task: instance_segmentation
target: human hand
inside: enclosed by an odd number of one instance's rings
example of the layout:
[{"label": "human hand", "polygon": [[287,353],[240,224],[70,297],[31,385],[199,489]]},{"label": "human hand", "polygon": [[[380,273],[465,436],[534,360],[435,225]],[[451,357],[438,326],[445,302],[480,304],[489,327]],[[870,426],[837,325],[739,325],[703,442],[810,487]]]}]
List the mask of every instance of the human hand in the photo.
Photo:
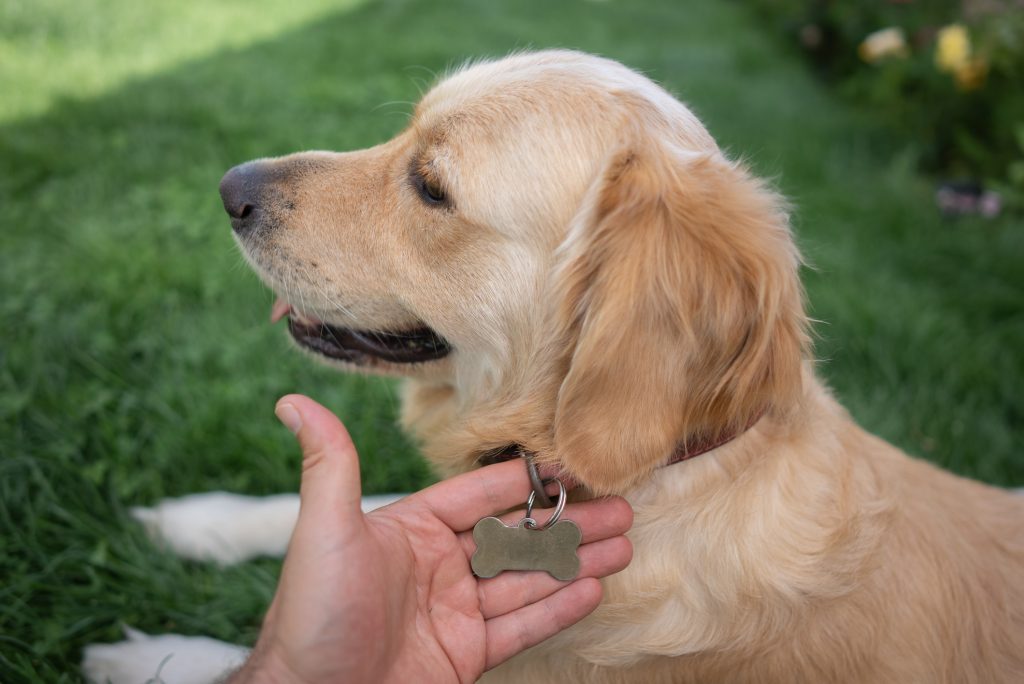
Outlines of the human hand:
[{"label": "human hand", "polygon": [[230,680],[235,683],[290,682],[313,684],[332,682],[472,682],[488,669],[582,619],[597,607],[602,595],[598,577],[618,572],[630,562],[633,547],[623,535],[632,523],[632,509],[619,497],[567,505],[564,515],[577,523],[583,532],[578,579],[563,583],[542,572],[507,572],[491,579],[477,579],[468,564],[474,548],[471,528],[481,518],[523,503],[531,489],[524,466],[518,460],[490,466],[446,480],[368,515],[362,514],[358,456],[344,425],[329,411],[307,397],[291,394],[278,401],[276,414],[298,437],[303,453],[300,516],[285,560],[279,585],[251,658]]}]

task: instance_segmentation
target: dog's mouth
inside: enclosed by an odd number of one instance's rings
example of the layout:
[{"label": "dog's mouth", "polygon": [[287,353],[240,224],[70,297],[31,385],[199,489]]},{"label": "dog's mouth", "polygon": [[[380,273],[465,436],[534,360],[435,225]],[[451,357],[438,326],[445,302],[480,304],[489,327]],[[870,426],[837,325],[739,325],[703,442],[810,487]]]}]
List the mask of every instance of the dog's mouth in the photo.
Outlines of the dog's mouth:
[{"label": "dog's mouth", "polygon": [[329,324],[307,314],[300,313],[281,299],[274,303],[271,318],[273,323],[287,315],[289,332],[298,344],[325,357],[359,365],[366,365],[375,360],[399,364],[423,363],[444,358],[452,351],[451,345],[441,336],[425,325],[401,331],[386,331],[360,330]]}]

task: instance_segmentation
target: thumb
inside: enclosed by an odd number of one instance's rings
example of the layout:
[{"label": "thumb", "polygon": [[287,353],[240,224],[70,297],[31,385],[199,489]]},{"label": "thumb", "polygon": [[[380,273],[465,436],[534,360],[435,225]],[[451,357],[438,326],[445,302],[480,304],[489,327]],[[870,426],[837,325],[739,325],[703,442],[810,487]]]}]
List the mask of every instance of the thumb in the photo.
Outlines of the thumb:
[{"label": "thumb", "polygon": [[280,398],[274,412],[282,423],[296,434],[303,453],[302,474],[300,491],[301,505],[300,515],[310,515],[318,519],[322,514],[334,519],[351,519],[352,515],[361,514],[361,488],[358,456],[354,445],[345,427],[333,413],[308,397],[295,394]]}]

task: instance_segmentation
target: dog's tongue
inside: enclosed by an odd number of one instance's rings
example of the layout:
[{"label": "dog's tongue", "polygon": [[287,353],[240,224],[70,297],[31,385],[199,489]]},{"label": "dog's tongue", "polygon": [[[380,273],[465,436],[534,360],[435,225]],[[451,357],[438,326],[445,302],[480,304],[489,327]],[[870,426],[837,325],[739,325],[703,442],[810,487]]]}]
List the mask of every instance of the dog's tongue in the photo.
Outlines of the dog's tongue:
[{"label": "dog's tongue", "polygon": [[291,312],[292,308],[290,304],[281,298],[277,298],[272,307],[270,319],[271,323],[275,323],[285,317]]}]

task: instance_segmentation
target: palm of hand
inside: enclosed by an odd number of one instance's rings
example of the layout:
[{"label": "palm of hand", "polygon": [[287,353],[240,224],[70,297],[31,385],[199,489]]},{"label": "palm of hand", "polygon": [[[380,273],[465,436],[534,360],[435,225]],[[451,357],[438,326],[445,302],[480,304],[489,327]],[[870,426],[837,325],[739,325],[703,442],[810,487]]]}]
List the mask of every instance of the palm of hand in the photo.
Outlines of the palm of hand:
[{"label": "palm of hand", "polygon": [[404,612],[403,621],[406,628],[388,679],[398,682],[427,681],[425,673],[434,681],[473,682],[484,670],[488,659],[485,620],[477,579],[472,574],[462,539],[430,512],[426,510],[415,516],[406,514],[400,522],[384,511],[367,519],[368,527],[381,543],[380,563],[407,565],[399,570],[406,577],[404,597],[399,598],[393,588],[391,597],[389,609]]},{"label": "palm of hand", "polygon": [[[294,557],[309,557],[309,561],[285,567],[279,592],[267,616],[267,627],[277,636],[273,661],[282,662],[286,680],[303,682],[360,681],[474,681],[485,665],[484,622],[473,577],[457,535],[429,512],[400,520],[384,511],[338,529],[329,524],[318,525],[309,535],[298,530],[288,554]],[[302,590],[310,586],[334,588],[328,593],[310,594]],[[300,653],[305,657],[288,659],[286,655]],[[356,658],[339,656],[356,653]]]},{"label": "palm of hand", "polygon": [[[486,670],[582,618],[599,603],[601,585],[592,577],[621,569],[629,560],[629,543],[622,537],[606,538],[627,528],[632,515],[624,501],[593,501],[568,507],[584,527],[584,540],[598,538],[580,549],[582,579],[563,583],[544,573],[505,573],[492,579],[477,580],[468,561],[474,547],[471,530],[456,532],[418,494],[384,509],[346,521],[338,517],[297,528],[288,556],[297,562],[286,563],[278,595],[271,607],[264,630],[276,635],[278,656],[268,659],[285,665],[280,682],[473,682]],[[331,592],[311,592],[309,587],[332,587]]]}]

